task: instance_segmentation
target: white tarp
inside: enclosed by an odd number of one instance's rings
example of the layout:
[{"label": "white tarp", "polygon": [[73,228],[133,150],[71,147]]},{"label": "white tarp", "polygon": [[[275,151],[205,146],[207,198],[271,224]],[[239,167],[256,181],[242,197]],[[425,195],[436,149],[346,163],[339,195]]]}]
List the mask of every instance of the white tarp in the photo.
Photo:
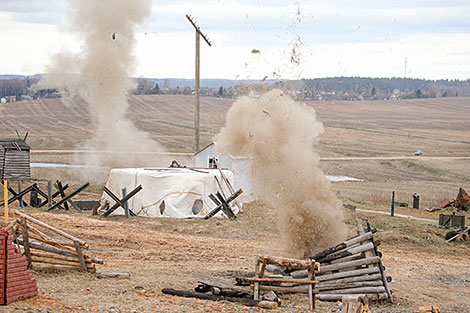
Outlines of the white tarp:
[{"label": "white tarp", "polygon": [[[128,201],[129,208],[139,216],[154,217],[169,217],[178,218],[199,217],[204,216],[217,206],[208,198],[209,194],[220,191],[216,178],[221,184],[226,197],[230,197],[230,193],[222,178],[218,169],[161,168],[129,168],[127,169],[115,169],[111,170],[106,186],[109,189],[120,198],[122,198],[122,188],[126,187],[128,193],[140,184],[144,188]],[[197,214],[193,214],[196,200],[202,200],[202,210]],[[224,169],[223,172],[229,181],[233,184],[233,172]],[[115,202],[104,192],[102,196],[102,201],[107,200],[112,206]],[[124,210],[120,207],[113,214],[124,215]],[[233,204],[232,209],[237,213]],[[164,206],[163,214],[160,213]],[[222,216],[220,212],[217,216]]]}]

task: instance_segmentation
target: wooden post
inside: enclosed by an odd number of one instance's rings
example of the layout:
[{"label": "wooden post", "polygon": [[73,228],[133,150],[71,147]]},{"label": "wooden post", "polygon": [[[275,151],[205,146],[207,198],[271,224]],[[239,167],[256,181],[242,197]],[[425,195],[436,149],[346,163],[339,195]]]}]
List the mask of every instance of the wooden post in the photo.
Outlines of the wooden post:
[{"label": "wooden post", "polygon": [[195,63],[196,61],[195,68],[195,90],[196,102],[195,123],[195,152],[199,152],[200,140],[200,34],[196,29],[196,58]]},{"label": "wooden post", "polygon": [[53,198],[52,191],[52,181],[48,181],[48,201],[49,207],[48,205],[49,209],[52,205]]},{"label": "wooden post", "polygon": [[195,77],[195,89],[196,101],[195,124],[195,152],[199,152],[200,140],[200,37],[202,36],[208,45],[211,46],[211,44],[207,37],[202,33],[200,29],[188,14],[186,17],[195,29],[196,35],[196,44]]},{"label": "wooden post", "polygon": [[[128,201],[127,200],[124,202],[123,203],[124,206],[123,206],[125,214],[125,218],[129,219],[130,217],[129,209],[128,205]],[[127,194],[127,190],[126,187],[123,187],[122,190],[122,197],[125,198]]]},{"label": "wooden post", "polygon": [[[4,215],[5,219],[5,223],[7,226],[9,222],[8,205],[9,204],[8,197],[8,181],[6,180],[4,180],[4,199],[5,211]],[[6,242],[5,245],[6,247]]]},{"label": "wooden post", "polygon": [[[18,180],[18,193],[21,193],[22,189],[22,184],[21,180]],[[24,204],[21,196],[19,199],[20,204],[20,208],[23,208],[24,206]]]},{"label": "wooden post", "polygon": [[87,271],[87,267],[85,261],[82,251],[80,242],[76,241],[74,241],[74,244],[76,251],[80,264],[81,268],[83,271]]},{"label": "wooden post", "polygon": [[[255,281],[254,286],[254,300],[259,300],[259,287],[260,283],[257,281]],[[258,258],[256,258],[255,273],[255,277],[258,277],[259,279],[260,267]]]},{"label": "wooden post", "polygon": [[392,197],[391,212],[391,216],[394,216],[394,203],[395,195],[395,191],[392,191]]},{"label": "wooden post", "polygon": [[[313,311],[315,308],[315,303],[314,284],[312,283],[308,285],[308,287],[309,305],[311,310]],[[315,278],[314,269],[315,271],[315,261],[313,260],[309,261],[311,262],[310,266],[308,270],[309,272],[308,276],[308,280],[313,281]]]},{"label": "wooden post", "polygon": [[32,263],[30,248],[29,241],[28,227],[27,226],[26,218],[22,217],[21,219],[21,223],[24,229],[23,232],[22,237],[23,235],[23,243],[25,256],[28,262],[28,267],[31,267],[31,263]]}]

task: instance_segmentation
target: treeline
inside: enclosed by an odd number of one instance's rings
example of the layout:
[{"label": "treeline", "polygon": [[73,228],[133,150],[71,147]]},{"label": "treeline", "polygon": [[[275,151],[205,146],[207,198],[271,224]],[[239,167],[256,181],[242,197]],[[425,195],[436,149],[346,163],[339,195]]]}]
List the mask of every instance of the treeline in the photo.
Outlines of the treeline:
[{"label": "treeline", "polygon": [[[250,93],[254,90],[263,92],[273,88],[280,88],[288,92],[297,98],[307,100],[344,99],[348,100],[419,98],[434,97],[470,96],[470,80],[430,80],[407,78],[374,78],[352,77],[333,77],[331,78],[322,78],[295,80],[271,81],[231,81],[223,79],[214,79],[210,80],[211,87],[201,84],[201,95],[206,96],[229,97],[236,97]],[[0,76],[0,98],[6,98],[15,97],[18,101],[22,99],[56,97],[66,96],[67,94],[54,89],[36,90],[32,87],[40,80],[41,75],[29,76]],[[194,94],[194,86],[185,86],[191,80],[171,79],[165,79],[161,80],[144,78],[136,78],[136,88],[130,93],[137,94]]]},{"label": "treeline", "polygon": [[436,97],[457,96],[470,96],[470,80],[430,80],[407,78],[374,78],[352,77],[335,77],[331,78],[305,79],[298,81],[290,81],[286,83],[296,85],[295,89],[315,93],[322,92],[330,96],[333,92],[338,97],[343,97],[346,95],[350,97],[379,98],[383,97],[388,98],[399,95],[404,98]]}]

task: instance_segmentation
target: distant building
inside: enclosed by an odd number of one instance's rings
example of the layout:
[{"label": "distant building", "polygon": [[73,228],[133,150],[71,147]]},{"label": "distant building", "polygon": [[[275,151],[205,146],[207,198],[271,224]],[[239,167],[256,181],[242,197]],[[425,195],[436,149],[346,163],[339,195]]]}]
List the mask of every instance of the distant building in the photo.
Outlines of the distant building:
[{"label": "distant building", "polygon": [[252,159],[245,157],[236,157],[229,155],[223,155],[216,152],[215,147],[216,143],[211,143],[194,154],[194,166],[201,168],[216,168],[216,164],[214,160],[217,160],[221,168],[231,170],[234,175],[234,189],[236,190],[240,188],[243,190],[243,194],[239,197],[242,202],[248,202],[254,200],[251,167],[250,163]]},{"label": "distant building", "polygon": [[6,98],[10,100],[7,102],[16,102],[16,96],[10,96]]},{"label": "distant building", "polygon": [[33,100],[33,97],[32,97],[28,95],[21,95],[21,100],[24,101]]}]

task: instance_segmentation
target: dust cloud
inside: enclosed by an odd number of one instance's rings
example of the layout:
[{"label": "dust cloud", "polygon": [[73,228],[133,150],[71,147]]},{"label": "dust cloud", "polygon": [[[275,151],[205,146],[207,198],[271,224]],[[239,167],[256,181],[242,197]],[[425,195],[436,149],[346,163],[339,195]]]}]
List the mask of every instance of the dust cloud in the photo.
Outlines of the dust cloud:
[{"label": "dust cloud", "polygon": [[77,94],[87,102],[92,123],[91,128],[93,135],[87,142],[78,144],[77,149],[104,151],[108,153],[84,154],[77,155],[75,161],[80,164],[93,165],[120,166],[134,166],[151,165],[151,161],[154,157],[145,152],[163,151],[162,147],[151,139],[148,134],[138,129],[128,117],[128,93],[134,86],[134,82],[131,77],[134,72],[135,64],[135,58],[133,51],[135,44],[135,30],[138,25],[144,22],[151,12],[151,0],[79,0],[69,0],[69,29],[83,41],[80,53],[59,53],[51,62],[50,74],[46,76],[45,81],[41,82],[41,86],[51,86],[65,88],[73,94]]},{"label": "dust cloud", "polygon": [[243,97],[236,101],[227,113],[225,125],[215,137],[218,150],[222,153],[253,158],[251,162],[255,191],[262,202],[275,209],[278,214],[278,222],[283,246],[290,256],[301,257],[309,255],[343,241],[347,234],[347,228],[343,221],[341,204],[330,187],[330,183],[319,166],[319,157],[313,146],[324,129],[322,123],[316,119],[316,114],[313,108],[293,100],[279,90],[275,89],[257,98]]}]

